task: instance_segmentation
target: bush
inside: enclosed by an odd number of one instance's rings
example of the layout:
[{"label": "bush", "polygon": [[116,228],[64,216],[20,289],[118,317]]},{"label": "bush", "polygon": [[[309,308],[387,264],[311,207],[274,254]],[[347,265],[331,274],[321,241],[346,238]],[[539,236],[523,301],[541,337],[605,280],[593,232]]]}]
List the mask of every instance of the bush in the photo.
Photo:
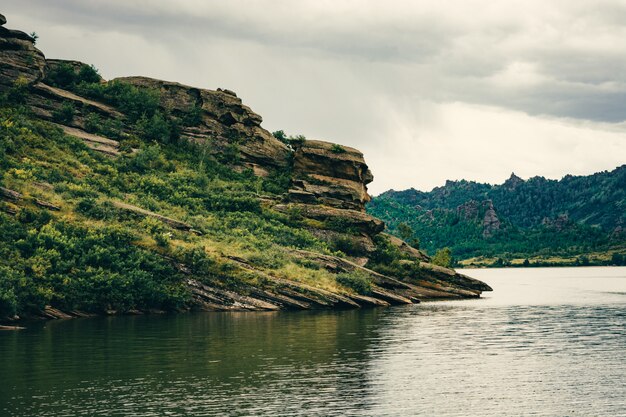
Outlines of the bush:
[{"label": "bush", "polygon": [[60,107],[62,108],[57,109],[52,112],[52,117],[55,122],[65,124],[71,123],[74,118],[75,114],[75,106],[70,102],[66,102]]},{"label": "bush", "polygon": [[450,267],[452,262],[451,251],[448,247],[442,249],[437,251],[435,255],[432,258],[432,262],[433,264],[448,268]]},{"label": "bush", "polygon": [[372,288],[372,284],[370,276],[368,274],[361,272],[354,271],[349,273],[341,273],[336,275],[336,281],[340,284],[353,290],[359,294],[366,295],[371,294]]},{"label": "bush", "polygon": [[345,148],[340,145],[336,144],[333,144],[331,147],[331,152],[338,154],[344,153],[346,152]]},{"label": "bush", "polygon": [[97,69],[93,66],[82,64],[78,70],[71,64],[65,62],[55,66],[47,72],[44,81],[46,83],[53,86],[74,91],[78,89],[78,85],[82,83],[87,84],[92,84],[99,83],[101,79]]}]

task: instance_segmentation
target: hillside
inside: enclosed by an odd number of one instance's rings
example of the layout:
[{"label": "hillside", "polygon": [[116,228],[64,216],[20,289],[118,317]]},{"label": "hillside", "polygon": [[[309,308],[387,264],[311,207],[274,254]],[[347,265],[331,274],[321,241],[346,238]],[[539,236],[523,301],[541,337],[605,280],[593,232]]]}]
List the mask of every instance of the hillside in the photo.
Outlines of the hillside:
[{"label": "hillside", "polygon": [[414,303],[427,299],[478,297],[489,286],[452,270],[431,264],[429,257],[400,240],[384,234],[384,222],[366,213],[367,184],[374,179],[359,150],[326,142],[270,133],[261,126],[262,120],[229,89],[207,90],[139,76],[105,81],[94,67],[79,62],[46,59],[30,35],[3,27],[7,20],[0,17],[0,318],[43,316],[48,318],[153,311],[226,310],[262,310],[359,307]]},{"label": "hillside", "polygon": [[450,248],[453,256],[464,264],[490,265],[494,263],[499,266],[512,263],[532,265],[567,264],[623,264],[626,245],[626,164],[610,172],[601,172],[587,176],[566,176],[559,181],[538,177],[523,180],[514,174],[501,185],[491,185],[468,181],[447,181],[445,185],[426,192],[411,189],[403,191],[390,190],[373,199],[368,208],[369,213],[384,220],[392,233],[399,234],[398,226],[403,223],[412,228],[423,249],[431,253],[446,247]]}]

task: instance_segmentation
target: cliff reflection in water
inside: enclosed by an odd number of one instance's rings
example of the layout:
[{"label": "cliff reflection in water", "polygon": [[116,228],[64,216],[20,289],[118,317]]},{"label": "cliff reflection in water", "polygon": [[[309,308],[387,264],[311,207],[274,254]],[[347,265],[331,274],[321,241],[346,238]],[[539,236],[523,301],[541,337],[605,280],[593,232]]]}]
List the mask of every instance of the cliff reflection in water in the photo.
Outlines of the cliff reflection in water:
[{"label": "cliff reflection in water", "polygon": [[255,415],[255,410],[297,410],[309,403],[317,403],[349,409],[365,407],[369,397],[366,374],[370,343],[375,336],[382,310],[362,311],[270,313],[218,313],[159,317],[147,316],[78,320],[46,323],[44,328],[11,334],[1,340],[4,354],[0,362],[13,386],[1,388],[0,404],[10,404],[12,413],[19,408],[26,415],[45,415],[44,409],[55,415],[111,415],[117,413],[140,415],[150,408],[171,410],[176,415],[203,410],[228,410],[235,398],[237,407]]},{"label": "cliff reflection in water", "polygon": [[527,269],[474,271],[496,289],[492,297],[466,301],[451,301],[377,309],[308,312],[224,313],[84,319],[36,324],[21,332],[0,333],[0,415],[23,416],[208,416],[482,416],[625,416],[626,408],[626,268]]}]

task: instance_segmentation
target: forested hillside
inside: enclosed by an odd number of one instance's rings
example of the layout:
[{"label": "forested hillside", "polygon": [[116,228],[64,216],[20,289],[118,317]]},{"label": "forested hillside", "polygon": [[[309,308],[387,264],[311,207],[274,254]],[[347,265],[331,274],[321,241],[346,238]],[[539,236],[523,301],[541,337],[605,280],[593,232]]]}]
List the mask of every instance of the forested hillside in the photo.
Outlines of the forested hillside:
[{"label": "forested hillside", "polygon": [[[456,261],[469,259],[478,264],[518,262],[531,258],[526,264],[534,264],[567,263],[581,264],[594,263],[623,263],[623,255],[626,238],[626,164],[610,172],[606,171],[587,176],[566,176],[559,181],[537,176],[524,181],[514,174],[501,185],[492,185],[463,180],[449,182],[426,193],[412,189],[402,191],[388,191],[373,199],[367,211],[384,220],[391,233],[402,235],[404,239],[418,238],[422,249],[432,252],[449,246]],[[472,259],[479,257],[488,259]]]}]

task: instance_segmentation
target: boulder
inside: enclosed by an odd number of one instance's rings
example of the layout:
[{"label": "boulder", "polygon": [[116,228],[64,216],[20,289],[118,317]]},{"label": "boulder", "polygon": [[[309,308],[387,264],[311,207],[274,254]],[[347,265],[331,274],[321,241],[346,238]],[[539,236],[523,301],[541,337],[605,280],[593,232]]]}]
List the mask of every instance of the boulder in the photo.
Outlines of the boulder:
[{"label": "boulder", "polygon": [[[4,27],[0,26],[0,89],[10,88],[20,82],[26,85],[30,85],[42,79],[44,75],[45,63],[45,58],[42,52],[37,49],[34,45],[34,39],[26,33],[20,31],[7,29]],[[2,24],[6,23],[6,19],[2,16]]]}]

